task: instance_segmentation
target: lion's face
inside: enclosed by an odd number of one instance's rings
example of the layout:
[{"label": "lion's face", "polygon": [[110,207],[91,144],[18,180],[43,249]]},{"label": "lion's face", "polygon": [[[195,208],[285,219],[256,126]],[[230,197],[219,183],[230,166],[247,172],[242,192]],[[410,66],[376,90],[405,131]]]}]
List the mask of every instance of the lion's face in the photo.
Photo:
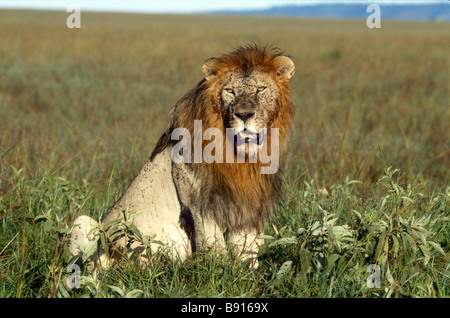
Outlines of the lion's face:
[{"label": "lion's face", "polygon": [[261,147],[266,139],[266,133],[274,116],[278,109],[277,101],[278,93],[275,83],[268,74],[256,70],[249,74],[237,70],[229,73],[221,90],[220,105],[224,110],[225,115],[224,120],[224,124],[226,128],[233,128],[236,138],[237,145],[245,143],[253,143]]},{"label": "lion's face", "polygon": [[244,152],[248,153],[250,143],[261,148],[267,140],[270,133],[270,128],[279,128],[271,124],[279,118],[280,108],[280,98],[286,91],[290,79],[294,73],[294,63],[288,57],[274,54],[267,50],[244,49],[218,58],[210,58],[203,66],[203,73],[210,89],[210,94],[214,96],[216,101],[215,106],[219,108],[223,118],[223,127],[233,129],[235,146],[246,145]]}]

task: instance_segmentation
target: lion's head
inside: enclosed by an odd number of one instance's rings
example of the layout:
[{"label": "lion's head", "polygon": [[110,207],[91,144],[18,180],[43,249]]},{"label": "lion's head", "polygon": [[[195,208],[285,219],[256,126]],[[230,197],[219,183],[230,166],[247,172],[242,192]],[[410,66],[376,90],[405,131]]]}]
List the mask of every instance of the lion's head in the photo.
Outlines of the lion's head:
[{"label": "lion's head", "polygon": [[286,90],[289,80],[294,73],[294,63],[287,57],[276,50],[265,47],[255,46],[249,46],[238,49],[234,52],[220,57],[207,60],[203,67],[203,72],[208,88],[208,92],[214,99],[214,104],[220,109],[223,119],[223,125],[227,128],[233,128],[237,133],[236,140],[238,144],[245,143],[255,143],[261,146],[265,140],[265,131],[273,125],[279,115],[292,116],[292,109],[288,109],[287,115],[286,109],[282,109],[286,102]]},{"label": "lion's head", "polygon": [[[205,80],[204,85],[208,87],[207,92],[211,97],[213,106],[217,107],[216,112],[219,111],[225,128],[233,128],[236,135],[234,142],[238,145],[245,143],[253,143],[260,147],[267,141],[267,130],[271,128],[291,129],[291,124],[293,113],[292,105],[288,91],[289,81],[294,73],[294,64],[291,59],[283,55],[276,49],[254,45],[240,48],[231,53],[215,58],[208,59],[203,66],[203,73]],[[287,141],[286,134],[282,140]]]},{"label": "lion's head", "polygon": [[[192,171],[193,175],[189,180],[195,180],[195,185],[187,186],[191,196],[189,204],[197,197],[199,208],[215,212],[214,218],[225,228],[232,226],[251,227],[261,228],[264,217],[273,214],[280,191],[280,180],[278,168],[271,174],[261,174],[260,167],[268,164],[259,160],[255,161],[249,160],[249,148],[257,149],[266,145],[270,154],[273,143],[271,129],[277,128],[277,157],[286,150],[292,128],[294,109],[290,93],[290,80],[294,73],[294,63],[277,49],[255,45],[249,45],[222,56],[208,59],[203,66],[203,79],[177,103],[172,111],[168,129],[157,143],[152,158],[168,145],[175,145],[178,139],[172,136],[173,131],[181,127],[190,132],[192,148],[188,149],[192,159],[191,164],[183,168]],[[201,135],[211,127],[222,133],[205,139],[200,136],[200,150],[209,149],[213,141],[223,143],[223,152],[215,159],[224,159],[212,162],[199,161],[194,154],[199,148],[195,123],[201,122]],[[227,150],[245,144],[246,160],[241,162],[227,158]],[[227,129],[233,129],[234,135],[230,139],[227,133]],[[213,151],[215,156],[221,147],[216,147]]]},{"label": "lion's head", "polygon": [[[289,82],[294,73],[294,64],[291,59],[285,56],[277,49],[255,45],[250,45],[221,56],[208,59],[204,64],[202,68],[204,79],[178,102],[172,112],[169,130],[183,127],[189,129],[194,145],[194,120],[201,120],[203,132],[207,129],[213,127],[221,130],[224,137],[227,133],[226,129],[233,129],[236,138],[231,141],[224,138],[224,143],[233,143],[237,146],[243,144],[255,144],[259,147],[266,143],[270,144],[270,128],[277,128],[279,132],[279,145],[282,153],[286,148],[292,128],[294,110],[289,89]],[[203,142],[204,148],[209,142]]]}]

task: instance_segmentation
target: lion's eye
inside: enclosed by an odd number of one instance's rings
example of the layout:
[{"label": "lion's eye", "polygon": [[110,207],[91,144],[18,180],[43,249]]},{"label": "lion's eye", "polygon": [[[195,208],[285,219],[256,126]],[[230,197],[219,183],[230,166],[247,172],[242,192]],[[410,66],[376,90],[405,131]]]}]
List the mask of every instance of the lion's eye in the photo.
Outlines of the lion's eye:
[{"label": "lion's eye", "polygon": [[258,87],[257,90],[257,92],[262,92],[267,88],[265,87]]},{"label": "lion's eye", "polygon": [[226,92],[230,94],[234,94],[234,91],[231,89],[225,89]]}]

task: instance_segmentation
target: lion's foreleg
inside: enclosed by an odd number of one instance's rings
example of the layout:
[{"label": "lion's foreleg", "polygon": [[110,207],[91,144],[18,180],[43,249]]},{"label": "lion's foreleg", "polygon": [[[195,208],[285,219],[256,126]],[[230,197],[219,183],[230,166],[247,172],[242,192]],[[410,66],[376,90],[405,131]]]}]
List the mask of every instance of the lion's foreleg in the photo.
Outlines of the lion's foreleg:
[{"label": "lion's foreleg", "polygon": [[216,252],[225,253],[226,247],[224,236],[224,230],[220,228],[218,224],[214,220],[207,218],[199,216],[194,216],[196,231],[196,249],[200,251],[208,251],[212,250]]},{"label": "lion's foreleg", "polygon": [[227,235],[227,242],[234,255],[244,262],[248,262],[250,266],[256,268],[259,266],[257,257],[259,249],[263,242],[263,240],[258,238],[260,234],[255,230],[245,230],[247,231],[232,232]]},{"label": "lion's foreleg", "polygon": [[[74,226],[70,235],[68,246],[71,258],[71,262],[76,262],[83,258],[83,253],[87,253],[91,254],[87,259],[87,268],[88,272],[92,272],[100,263],[102,267],[106,268],[110,266],[110,261],[105,253],[101,250],[97,250],[98,230],[99,225],[95,220],[88,216],[83,215],[76,218],[74,222]],[[96,250],[92,253],[92,249]]]}]

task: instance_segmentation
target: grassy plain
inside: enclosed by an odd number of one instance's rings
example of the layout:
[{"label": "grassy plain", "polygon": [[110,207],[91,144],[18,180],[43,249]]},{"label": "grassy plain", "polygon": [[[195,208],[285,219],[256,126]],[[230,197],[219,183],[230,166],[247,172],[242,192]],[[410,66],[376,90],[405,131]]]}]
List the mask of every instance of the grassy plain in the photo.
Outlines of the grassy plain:
[{"label": "grassy plain", "polygon": [[[0,11],[0,297],[123,297],[444,297],[449,295],[450,142],[449,77],[450,35],[448,24],[382,21],[382,29],[367,29],[365,21],[321,20],[251,17],[196,16],[172,16],[82,13],[81,29],[67,29],[66,24],[68,13]],[[292,90],[296,107],[296,125],[288,155],[284,163],[284,198],[277,218],[266,226],[266,243],[260,253],[261,269],[254,271],[224,257],[213,255],[198,255],[184,264],[160,259],[144,271],[127,259],[119,266],[92,277],[83,272],[81,288],[70,291],[64,286],[67,264],[66,233],[74,217],[84,213],[99,219],[120,195],[147,159],[166,124],[168,113],[178,99],[201,79],[201,67],[204,60],[251,41],[274,44],[284,50],[297,64]],[[367,288],[367,278],[374,273],[366,270],[370,264],[378,265],[379,288]]]}]

